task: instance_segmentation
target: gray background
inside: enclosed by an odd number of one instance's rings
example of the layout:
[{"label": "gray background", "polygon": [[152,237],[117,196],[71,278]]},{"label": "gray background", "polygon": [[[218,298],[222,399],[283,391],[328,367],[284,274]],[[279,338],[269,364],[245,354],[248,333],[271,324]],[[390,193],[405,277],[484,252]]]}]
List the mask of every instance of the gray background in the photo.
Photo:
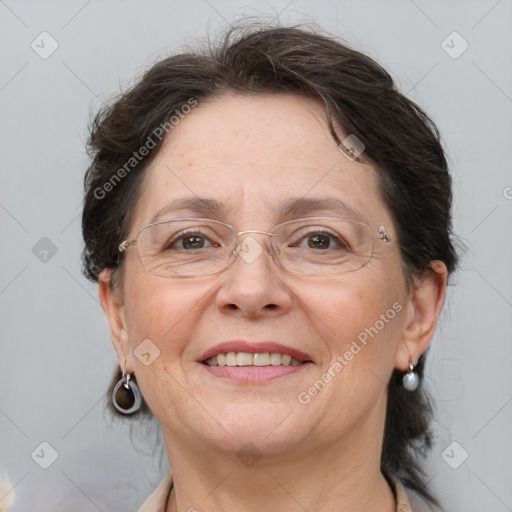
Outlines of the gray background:
[{"label": "gray background", "polygon": [[[240,15],[262,15],[283,23],[315,21],[331,33],[340,35],[387,67],[405,93],[428,111],[441,129],[455,179],[455,228],[469,249],[454,280],[430,356],[429,381],[438,411],[436,443],[427,464],[428,476],[448,511],[512,511],[511,460],[512,383],[511,362],[512,292],[511,250],[512,176],[510,172],[512,129],[512,4],[511,0],[451,1],[402,0],[390,1],[326,1],[275,0],[250,4],[226,0],[154,1],[30,1],[0,0],[0,150],[1,166],[0,211],[2,249],[0,283],[1,342],[0,370],[0,476],[7,470],[15,487],[16,499],[12,512],[136,510],[167,469],[152,453],[156,432],[136,429],[131,443],[128,426],[111,424],[103,413],[103,396],[116,362],[95,287],[80,275],[82,175],[87,163],[84,147],[90,113],[127,84],[150,63],[198,37],[214,36]],[[46,59],[31,48],[32,40],[41,45],[42,31],[47,31],[60,46]],[[49,448],[37,448],[45,440],[58,452],[58,458],[46,471],[36,463],[52,462]],[[465,43],[455,35],[443,41],[456,30],[470,47],[455,59]],[[51,49],[51,40],[45,39],[43,52]]]}]

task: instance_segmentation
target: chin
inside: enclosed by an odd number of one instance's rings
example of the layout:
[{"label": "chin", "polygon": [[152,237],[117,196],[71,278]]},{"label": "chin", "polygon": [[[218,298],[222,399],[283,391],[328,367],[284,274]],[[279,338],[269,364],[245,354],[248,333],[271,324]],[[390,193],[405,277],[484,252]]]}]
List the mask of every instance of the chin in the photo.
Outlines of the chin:
[{"label": "chin", "polygon": [[303,415],[299,416],[292,407],[282,403],[236,404],[223,410],[221,415],[216,417],[220,424],[216,423],[215,430],[208,429],[202,436],[212,444],[222,450],[237,453],[244,445],[251,444],[265,454],[276,454],[285,452],[293,448],[307,436],[308,424]]}]

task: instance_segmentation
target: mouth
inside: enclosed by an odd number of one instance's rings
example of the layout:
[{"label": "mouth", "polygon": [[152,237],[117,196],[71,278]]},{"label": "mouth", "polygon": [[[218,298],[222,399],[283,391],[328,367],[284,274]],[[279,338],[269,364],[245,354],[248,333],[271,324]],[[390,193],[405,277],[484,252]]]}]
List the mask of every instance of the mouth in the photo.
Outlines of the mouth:
[{"label": "mouth", "polygon": [[253,343],[237,341],[232,341],[219,344],[205,352],[198,360],[211,375],[239,382],[260,381],[272,380],[277,378],[295,374],[304,370],[314,364],[309,355],[297,349],[273,342],[259,342]]},{"label": "mouth", "polygon": [[220,353],[203,361],[203,364],[210,366],[244,367],[249,366],[261,367],[274,366],[298,366],[311,361],[301,361],[287,354],[283,354],[275,352],[262,352],[258,353],[244,352],[228,352],[226,353]]}]

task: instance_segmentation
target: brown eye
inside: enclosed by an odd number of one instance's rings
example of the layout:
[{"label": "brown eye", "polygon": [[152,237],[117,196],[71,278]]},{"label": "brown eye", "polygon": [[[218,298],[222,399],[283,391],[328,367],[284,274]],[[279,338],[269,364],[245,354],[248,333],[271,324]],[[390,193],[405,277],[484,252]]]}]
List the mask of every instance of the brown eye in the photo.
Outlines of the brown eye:
[{"label": "brown eye", "polygon": [[334,233],[327,231],[317,231],[311,230],[310,232],[300,237],[297,242],[293,242],[292,246],[302,248],[312,249],[320,252],[335,251],[344,251],[349,250],[349,246],[342,237]]},{"label": "brown eye", "polygon": [[181,248],[188,250],[191,249],[200,249],[204,247],[205,243],[205,238],[201,235],[189,235],[181,239]]},{"label": "brown eye", "polygon": [[331,239],[331,235],[321,234],[315,234],[307,238],[308,247],[315,249],[328,249],[330,245]]},{"label": "brown eye", "polygon": [[183,251],[195,251],[212,247],[219,247],[219,245],[212,241],[205,235],[200,232],[181,232],[172,237],[165,245],[163,250],[168,251],[182,250]]}]

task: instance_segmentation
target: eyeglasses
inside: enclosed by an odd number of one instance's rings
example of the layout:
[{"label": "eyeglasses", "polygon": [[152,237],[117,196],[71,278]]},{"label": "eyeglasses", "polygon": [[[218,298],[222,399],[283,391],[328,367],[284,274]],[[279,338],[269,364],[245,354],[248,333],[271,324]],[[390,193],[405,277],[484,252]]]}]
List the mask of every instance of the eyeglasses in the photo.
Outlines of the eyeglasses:
[{"label": "eyeglasses", "polygon": [[270,236],[270,258],[281,268],[291,273],[309,276],[333,276],[359,270],[369,262],[377,242],[390,243],[390,237],[382,225],[375,234],[367,223],[332,217],[312,217],[288,221],[275,226],[271,232],[254,230],[236,232],[233,226],[215,220],[198,218],[178,218],[146,225],[138,233],[135,239],[123,241],[118,248],[120,253],[125,253],[129,247],[135,246],[142,266],[150,273],[157,276],[175,278],[188,278],[206,276],[221,272],[231,266],[239,256],[247,263],[252,263],[262,254],[263,248],[253,235],[260,234]]}]

